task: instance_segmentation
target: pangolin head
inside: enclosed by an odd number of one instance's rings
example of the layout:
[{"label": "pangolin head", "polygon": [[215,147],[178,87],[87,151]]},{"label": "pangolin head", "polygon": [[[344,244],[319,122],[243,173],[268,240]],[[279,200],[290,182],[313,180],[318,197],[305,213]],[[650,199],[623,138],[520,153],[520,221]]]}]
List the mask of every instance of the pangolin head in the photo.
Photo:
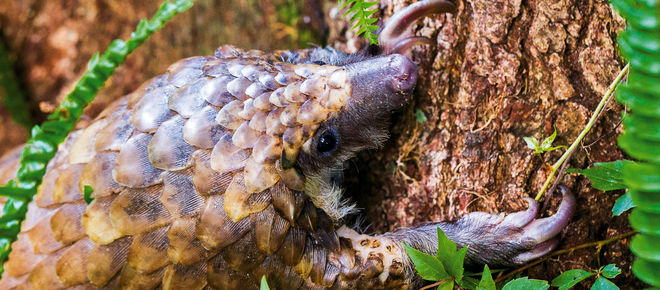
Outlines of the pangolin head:
[{"label": "pangolin head", "polygon": [[[330,49],[319,48],[294,52],[281,51],[270,54],[258,54],[241,51],[229,46],[223,46],[216,51],[216,59],[205,62],[203,72],[213,79],[199,90],[210,103],[217,103],[222,106],[215,119],[217,123],[229,131],[215,144],[211,156],[211,168],[221,172],[234,172],[242,169],[246,194],[261,192],[281,182],[290,189],[305,192],[317,206],[336,219],[350,212],[352,208],[343,204],[338,184],[344,162],[361,150],[379,147],[386,138],[390,114],[409,102],[417,77],[417,66],[405,56],[398,54],[372,56],[366,53],[349,55]],[[237,214],[237,220],[244,214]]]}]

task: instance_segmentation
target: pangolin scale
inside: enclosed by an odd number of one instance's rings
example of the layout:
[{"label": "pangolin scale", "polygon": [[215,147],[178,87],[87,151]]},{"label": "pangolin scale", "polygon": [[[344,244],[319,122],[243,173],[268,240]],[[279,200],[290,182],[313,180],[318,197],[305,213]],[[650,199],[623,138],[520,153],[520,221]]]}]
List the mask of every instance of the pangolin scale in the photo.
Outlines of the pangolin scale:
[{"label": "pangolin scale", "polygon": [[[506,217],[473,212],[455,223],[434,223],[376,236],[363,235],[341,224],[342,217],[354,209],[342,199],[335,178],[343,163],[358,150],[377,147],[385,140],[388,114],[406,103],[416,82],[416,65],[399,53],[420,42],[418,38],[405,36],[402,31],[424,15],[451,10],[453,4],[440,0],[422,1],[393,16],[381,34],[381,55],[346,55],[330,49],[266,52],[222,46],[212,56],[187,58],[170,66],[165,74],[153,78],[132,93],[114,102],[84,128],[70,134],[50,164],[6,264],[0,289],[118,288],[135,289],[255,289],[264,274],[273,289],[366,288],[408,288],[420,282],[402,246],[402,241],[425,252],[435,252],[435,227],[441,227],[458,245],[469,245],[467,264],[512,265],[543,255],[557,244],[556,234],[565,226],[573,210],[572,196],[567,193],[556,215],[536,221],[536,203],[530,200],[530,209]],[[0,161],[0,183],[12,178],[18,163],[17,150]],[[91,187],[93,201],[88,205],[83,198],[85,187]]]}]

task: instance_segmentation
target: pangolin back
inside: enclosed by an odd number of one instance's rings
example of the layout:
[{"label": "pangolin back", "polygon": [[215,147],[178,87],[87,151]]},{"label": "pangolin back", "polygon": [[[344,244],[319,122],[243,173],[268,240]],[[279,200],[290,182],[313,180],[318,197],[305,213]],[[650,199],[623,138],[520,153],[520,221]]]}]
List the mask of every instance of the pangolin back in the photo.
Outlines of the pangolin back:
[{"label": "pangolin back", "polygon": [[[289,57],[286,52],[267,54],[256,51],[246,52],[224,45],[212,57],[193,57],[174,63],[165,74],[155,77],[127,96],[115,102],[86,127],[71,134],[51,162],[8,260],[0,285],[2,289],[20,288],[49,289],[67,287],[141,288],[196,289],[211,287],[221,289],[254,288],[265,273],[272,285],[285,289],[303,287],[350,285],[364,269],[357,270],[358,265],[369,265],[369,260],[357,261],[352,241],[339,237],[329,216],[316,208],[302,192],[304,179],[292,166],[300,149],[314,133],[320,123],[339,110],[350,95],[345,69],[329,65],[291,64],[280,60]],[[361,279],[364,284],[384,271],[381,260]],[[82,194],[87,185],[93,188],[93,202],[86,204]],[[403,274],[396,261],[389,261],[385,267],[393,265],[390,278]]]}]

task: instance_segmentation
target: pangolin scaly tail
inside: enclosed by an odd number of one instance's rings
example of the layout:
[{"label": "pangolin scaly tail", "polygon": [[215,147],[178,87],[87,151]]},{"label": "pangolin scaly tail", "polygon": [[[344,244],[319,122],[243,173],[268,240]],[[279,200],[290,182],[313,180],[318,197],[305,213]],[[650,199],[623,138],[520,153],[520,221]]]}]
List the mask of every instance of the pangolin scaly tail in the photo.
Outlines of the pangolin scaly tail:
[{"label": "pangolin scaly tail", "polygon": [[[419,282],[401,242],[427,252],[434,251],[435,228],[440,227],[460,245],[470,245],[467,259],[477,264],[509,265],[521,263],[543,254],[556,245],[556,235],[567,222],[574,207],[569,193],[555,216],[535,221],[534,202],[528,211],[504,217],[475,212],[452,224],[437,223],[377,236],[362,235],[340,224],[343,216],[353,210],[340,196],[341,165],[359,150],[378,147],[386,138],[389,113],[408,103],[417,78],[417,66],[403,55],[344,54],[331,49],[265,52],[222,46],[212,56],[186,58],[170,66],[166,73],[151,79],[131,94],[116,101],[85,128],[71,133],[51,162],[37,196],[31,204],[0,281],[0,289],[27,288],[37,289],[78,288],[191,289],[254,289],[263,275],[275,289],[360,288],[407,288]],[[384,28],[383,51],[405,52],[416,39],[401,32],[431,9],[436,13],[454,7],[448,1],[430,0],[403,10]],[[0,173],[10,174],[17,158],[10,156],[0,162]],[[93,187],[90,205],[82,198],[85,186]]]}]

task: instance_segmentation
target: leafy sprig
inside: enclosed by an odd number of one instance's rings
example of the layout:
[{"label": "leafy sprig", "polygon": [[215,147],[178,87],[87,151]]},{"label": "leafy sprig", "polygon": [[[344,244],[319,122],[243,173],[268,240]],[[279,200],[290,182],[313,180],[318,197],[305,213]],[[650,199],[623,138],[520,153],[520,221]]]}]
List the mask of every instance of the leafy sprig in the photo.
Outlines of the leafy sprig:
[{"label": "leafy sprig", "polygon": [[17,239],[21,223],[25,218],[28,204],[37,192],[37,187],[41,184],[48,162],[55,156],[59,144],[64,141],[69,132],[73,129],[82,114],[83,110],[94,98],[99,90],[113,73],[117,66],[123,63],[128,54],[137,48],[153,33],[163,27],[165,23],[175,15],[188,9],[192,6],[194,0],[177,0],[173,2],[167,1],[162,4],[151,20],[143,19],[127,41],[114,40],[103,54],[96,53],[88,63],[88,69],[56,110],[41,126],[33,126],[31,136],[21,154],[20,167],[17,173],[17,178],[0,187],[0,195],[7,197],[0,220],[0,274],[5,270],[1,265],[7,258],[11,250],[11,243]]},{"label": "leafy sprig", "polygon": [[378,37],[375,33],[379,26],[373,24],[378,20],[374,15],[377,10],[373,7],[378,4],[378,1],[356,0],[338,0],[338,1],[342,8],[350,7],[344,14],[345,18],[350,15],[350,23],[354,23],[353,30],[358,28],[357,35],[363,35],[364,38],[368,40],[370,44],[378,44]]},{"label": "leafy sprig", "polygon": [[533,149],[535,154],[540,154],[562,148],[566,148],[567,147],[562,145],[553,147],[552,144],[556,138],[557,134],[556,126],[552,135],[544,139],[541,143],[534,137],[523,137],[523,138],[527,145],[529,149]]}]

